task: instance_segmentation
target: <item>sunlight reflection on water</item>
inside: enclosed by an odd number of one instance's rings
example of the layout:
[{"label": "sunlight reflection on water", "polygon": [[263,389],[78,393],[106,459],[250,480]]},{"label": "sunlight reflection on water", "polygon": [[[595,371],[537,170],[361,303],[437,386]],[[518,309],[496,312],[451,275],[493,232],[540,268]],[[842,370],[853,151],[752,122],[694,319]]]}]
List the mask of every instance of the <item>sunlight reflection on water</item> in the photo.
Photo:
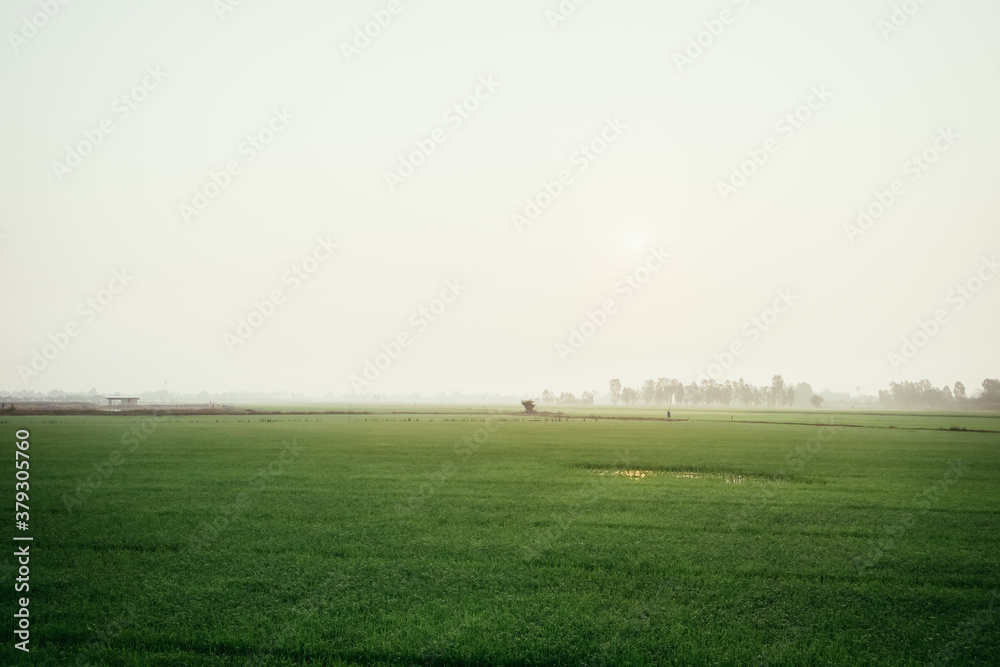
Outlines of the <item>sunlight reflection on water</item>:
[{"label": "sunlight reflection on water", "polygon": [[669,477],[679,479],[711,479],[720,480],[728,484],[742,484],[748,481],[746,476],[726,473],[712,473],[688,471],[648,470],[626,470],[616,469],[614,470],[597,470],[598,474],[604,476],[610,475],[623,477],[636,481],[650,477]]}]

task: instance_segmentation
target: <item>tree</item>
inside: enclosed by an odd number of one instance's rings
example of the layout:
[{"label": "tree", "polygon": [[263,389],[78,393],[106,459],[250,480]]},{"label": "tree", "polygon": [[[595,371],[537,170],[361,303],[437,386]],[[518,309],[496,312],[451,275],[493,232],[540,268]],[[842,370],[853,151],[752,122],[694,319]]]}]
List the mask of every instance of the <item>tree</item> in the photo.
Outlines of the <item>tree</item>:
[{"label": "tree", "polygon": [[989,403],[1000,402],[1000,380],[996,379],[984,379],[982,383],[983,393],[979,400]]},{"label": "tree", "polygon": [[773,375],[772,380],[771,391],[769,397],[769,405],[777,405],[781,402],[783,402],[784,396],[784,381],[782,375]]},{"label": "tree", "polygon": [[944,402],[944,396],[941,390],[933,387],[928,387],[921,393],[921,397],[928,407],[934,407],[942,405]]},{"label": "tree", "polygon": [[657,405],[663,405],[669,401],[670,393],[670,381],[666,378],[661,378],[656,379],[654,394],[654,400]]},{"label": "tree", "polygon": [[634,389],[630,387],[624,387],[621,392],[621,398],[627,406],[632,406],[638,401],[639,397],[639,392]]},{"label": "tree", "polygon": [[670,382],[670,397],[668,397],[668,402],[671,400],[678,403],[683,403],[685,400],[685,387],[679,380],[671,379]]},{"label": "tree", "polygon": [[824,400],[822,396],[817,395],[813,395],[810,400],[810,402],[814,408],[819,408]]},{"label": "tree", "polygon": [[719,402],[720,392],[720,387],[714,379],[708,378],[702,380],[700,385],[702,401],[707,404],[711,404]]},{"label": "tree", "polygon": [[916,383],[905,381],[901,383],[890,382],[889,389],[892,399],[893,404],[903,407],[914,407],[918,405],[920,401],[921,387]]},{"label": "tree", "polygon": [[808,406],[811,396],[815,395],[811,385],[805,382],[800,382],[794,386],[794,396],[793,407],[803,407]]},{"label": "tree", "polygon": [[655,383],[651,380],[646,380],[641,387],[641,395],[643,400],[646,405],[652,405],[655,395]]},{"label": "tree", "polygon": [[963,382],[957,381],[954,386],[954,390],[953,393],[956,400],[962,401],[966,399],[966,390]]},{"label": "tree", "polygon": [[732,381],[727,380],[721,387],[719,393],[720,401],[725,406],[731,405],[733,397],[734,390]]},{"label": "tree", "polygon": [[750,406],[753,400],[753,392],[752,394],[753,387],[745,382],[745,381],[742,377],[737,380],[735,389],[739,403],[744,406]]},{"label": "tree", "polygon": [[585,405],[593,405],[595,398],[593,392],[583,391],[580,402]]},{"label": "tree", "polygon": [[535,414],[535,405],[534,400],[522,400],[521,403],[524,409],[527,414]]},{"label": "tree", "polygon": [[575,404],[577,401],[575,397],[572,393],[564,392],[559,395],[558,402],[564,404]]},{"label": "tree", "polygon": [[551,404],[556,402],[556,397],[554,393],[548,390],[545,390],[542,395],[541,401],[542,403]]},{"label": "tree", "polygon": [[617,404],[622,398],[622,386],[619,379],[611,379],[609,386],[609,393],[613,404]]}]

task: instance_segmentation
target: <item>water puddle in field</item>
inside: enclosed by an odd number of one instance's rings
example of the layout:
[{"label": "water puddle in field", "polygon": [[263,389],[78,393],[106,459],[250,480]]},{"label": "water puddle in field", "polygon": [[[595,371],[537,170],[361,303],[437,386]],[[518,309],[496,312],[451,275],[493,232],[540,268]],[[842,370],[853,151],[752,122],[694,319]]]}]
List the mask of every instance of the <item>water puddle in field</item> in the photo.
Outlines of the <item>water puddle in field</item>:
[{"label": "water puddle in field", "polygon": [[644,478],[648,475],[652,476],[654,471],[634,470],[615,470],[613,471],[600,471],[599,475],[605,475],[609,473],[615,476],[622,476],[630,479],[637,480]]},{"label": "water puddle in field", "polygon": [[614,469],[612,470],[595,470],[599,475],[621,477],[635,481],[656,477],[666,477],[678,479],[711,479],[721,481],[727,484],[741,484],[749,482],[748,476],[729,473],[716,473],[689,471],[651,470],[638,470]]}]

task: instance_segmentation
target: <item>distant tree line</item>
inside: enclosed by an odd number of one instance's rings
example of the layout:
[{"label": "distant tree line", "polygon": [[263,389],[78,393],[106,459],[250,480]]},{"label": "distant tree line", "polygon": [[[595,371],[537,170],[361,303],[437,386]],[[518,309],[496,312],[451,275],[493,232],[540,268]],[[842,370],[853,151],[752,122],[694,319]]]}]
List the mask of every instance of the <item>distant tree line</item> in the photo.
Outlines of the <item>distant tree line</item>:
[{"label": "distant tree line", "polygon": [[663,378],[646,380],[638,389],[622,385],[619,379],[610,380],[609,395],[613,404],[623,403],[628,406],[639,405],[668,405],[672,403],[690,405],[759,407],[803,407],[811,405],[817,408],[823,399],[814,393],[810,385],[804,382],[796,384],[786,383],[781,375],[774,375],[771,385],[758,387],[742,379],[720,383],[712,379],[705,379],[700,383],[692,382],[686,385],[677,379]]},{"label": "distant tree line", "polygon": [[[675,404],[713,406],[768,407],[820,407],[824,399],[815,393],[808,383],[786,383],[782,375],[774,375],[770,385],[756,386],[741,379],[720,383],[711,379],[685,384],[674,378],[647,379],[638,389],[622,385],[618,378],[609,382],[609,396],[613,404],[659,406]],[[959,381],[952,387],[935,388],[929,381],[890,383],[889,390],[879,390],[879,403],[884,406],[905,409],[931,408],[952,409],[1000,409],[1000,379],[987,379],[982,382],[982,393],[974,398],[967,397],[965,386]]]},{"label": "distant tree line", "polygon": [[933,387],[929,380],[924,379],[919,382],[891,382],[888,390],[879,390],[879,403],[887,407],[910,408],[975,409],[1000,409],[1000,379],[983,379],[982,384],[982,393],[976,398],[967,397],[966,388],[962,382],[956,382],[953,387],[946,386],[939,388]]},{"label": "distant tree line", "polygon": [[59,390],[52,390],[48,392],[39,392],[28,390],[14,391],[0,390],[0,399],[7,402],[22,401],[40,401],[81,402],[98,402],[104,397],[95,390],[91,388],[90,392],[70,392]]},{"label": "distant tree line", "polygon": [[584,391],[579,399],[573,393],[563,392],[557,396],[552,392],[546,389],[542,394],[540,401],[541,404],[556,405],[593,405],[595,400],[594,394],[588,391]]}]

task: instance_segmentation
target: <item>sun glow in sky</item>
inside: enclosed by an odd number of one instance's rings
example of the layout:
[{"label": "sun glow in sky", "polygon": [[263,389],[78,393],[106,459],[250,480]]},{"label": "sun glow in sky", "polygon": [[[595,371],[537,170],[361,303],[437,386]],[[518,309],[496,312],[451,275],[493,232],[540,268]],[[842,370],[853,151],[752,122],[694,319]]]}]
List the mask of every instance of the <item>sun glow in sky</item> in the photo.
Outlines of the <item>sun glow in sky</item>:
[{"label": "sun glow in sky", "polygon": [[[724,2],[736,17],[717,37],[699,35],[719,11],[699,2],[584,3],[564,21],[552,21],[559,3],[404,2],[386,27],[368,26],[383,5],[296,0],[286,3],[245,2],[222,14],[207,0],[155,4],[108,0],[98,5],[67,3],[30,38],[8,43],[0,67],[5,104],[0,107],[0,273],[3,277],[0,389],[142,391],[168,386],[174,391],[283,390],[347,396],[361,377],[361,393],[604,391],[612,377],[637,387],[645,378],[675,377],[689,383],[737,342],[745,348],[720,378],[765,384],[774,373],[821,388],[873,392],[893,381],[929,379],[937,386],[1000,376],[996,343],[1000,290],[988,264],[1000,249],[996,188],[1000,106],[1000,3],[925,3],[898,30],[884,31],[893,2]],[[557,353],[609,298],[618,308],[568,359]],[[41,11],[35,0],[13,0],[6,5],[5,32],[20,34],[23,19]],[[615,290],[626,276],[646,277],[646,263],[660,250],[671,258],[631,292]],[[946,319],[926,341],[922,326],[941,312]],[[784,294],[776,322],[767,314]]]},{"label": "sun glow in sky", "polygon": [[632,232],[627,236],[626,241],[626,245],[633,250],[638,250],[642,248],[645,242],[643,237],[641,233],[636,232]]}]

